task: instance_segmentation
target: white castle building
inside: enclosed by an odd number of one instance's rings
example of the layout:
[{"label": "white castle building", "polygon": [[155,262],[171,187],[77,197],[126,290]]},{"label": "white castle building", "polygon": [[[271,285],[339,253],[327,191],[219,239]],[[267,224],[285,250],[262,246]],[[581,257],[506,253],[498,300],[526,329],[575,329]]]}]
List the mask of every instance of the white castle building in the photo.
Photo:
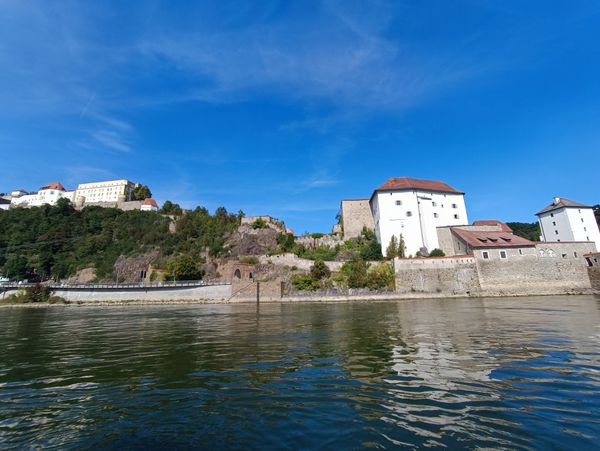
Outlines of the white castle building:
[{"label": "white castle building", "polygon": [[595,242],[597,249],[600,249],[600,232],[593,211],[593,207],[569,200],[564,198],[556,197],[552,203],[536,214],[538,217],[542,235],[541,240],[546,241],[588,241]]},{"label": "white castle building", "polygon": [[[59,199],[65,198],[74,203],[77,208],[90,205],[118,208],[126,210],[140,209],[144,211],[158,211],[158,206],[153,199],[147,199],[143,201],[131,201],[136,184],[126,180],[112,180],[79,184],[76,190],[66,190],[60,182],[53,182],[43,186],[36,192],[28,192],[22,189],[14,190],[10,195],[5,197],[10,203],[10,207],[36,207],[44,205],[55,205]],[[4,205],[3,209],[8,209]]]},{"label": "white castle building", "polygon": [[36,192],[32,193],[28,193],[23,190],[16,190],[11,193],[11,204],[14,206],[19,206],[28,207],[41,206],[46,204],[53,205],[61,198],[65,198],[71,201],[74,201],[75,192],[66,190],[60,182],[52,182],[43,186]]},{"label": "white castle building", "polygon": [[113,180],[111,181],[107,181],[87,183],[83,183],[78,185],[75,198],[76,202],[80,198],[87,203],[128,201],[131,200],[135,184],[127,180]]},{"label": "white castle building", "polygon": [[409,178],[403,177],[390,179],[375,190],[369,201],[374,221],[375,231],[384,255],[393,235],[399,240],[401,234],[406,244],[406,256],[415,255],[419,251],[430,251],[439,247],[437,227],[468,225],[468,220],[464,197],[464,193],[442,182]]}]

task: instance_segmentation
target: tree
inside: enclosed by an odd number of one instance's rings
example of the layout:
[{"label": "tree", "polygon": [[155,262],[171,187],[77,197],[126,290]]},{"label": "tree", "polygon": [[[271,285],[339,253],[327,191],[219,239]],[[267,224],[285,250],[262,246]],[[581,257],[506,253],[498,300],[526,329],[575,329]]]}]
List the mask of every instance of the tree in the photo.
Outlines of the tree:
[{"label": "tree", "polygon": [[388,246],[386,250],[386,256],[388,259],[392,259],[396,257],[398,257],[398,241],[395,235],[392,235]]},{"label": "tree", "polygon": [[369,267],[368,263],[361,259],[356,258],[352,260],[345,263],[340,270],[341,274],[345,277],[347,284],[349,288],[363,288],[367,286],[367,272]]},{"label": "tree", "polygon": [[400,258],[405,258],[406,256],[406,245],[402,234],[400,234],[398,245],[398,249],[397,256]]},{"label": "tree", "polygon": [[259,217],[252,223],[252,228],[255,229],[263,229],[267,227],[267,223],[264,219]]},{"label": "tree", "polygon": [[168,261],[167,264],[168,278],[172,280],[197,280],[201,278],[202,274],[191,255],[181,255]]},{"label": "tree", "polygon": [[325,264],[323,260],[318,259],[310,269],[310,274],[312,278],[319,281],[326,278],[330,277],[331,273],[329,267]]},{"label": "tree", "polygon": [[429,257],[444,257],[445,255],[445,254],[441,249],[437,248],[435,248],[429,253]]},{"label": "tree", "polygon": [[295,243],[295,236],[291,234],[285,233],[279,233],[277,236],[277,243],[281,252],[290,252],[294,249]]},{"label": "tree", "polygon": [[512,230],[514,234],[523,238],[533,241],[539,241],[541,233],[539,223],[537,222],[532,223],[512,222],[508,222],[507,224]]},{"label": "tree", "polygon": [[184,213],[183,212],[180,206],[176,203],[172,203],[172,202],[168,200],[166,201],[165,201],[162,207],[160,212],[165,215],[180,216]]},{"label": "tree", "polygon": [[134,188],[133,192],[132,193],[132,200],[136,201],[137,200],[143,200],[147,198],[151,198],[152,194],[148,186],[147,185],[143,185],[137,184]]}]

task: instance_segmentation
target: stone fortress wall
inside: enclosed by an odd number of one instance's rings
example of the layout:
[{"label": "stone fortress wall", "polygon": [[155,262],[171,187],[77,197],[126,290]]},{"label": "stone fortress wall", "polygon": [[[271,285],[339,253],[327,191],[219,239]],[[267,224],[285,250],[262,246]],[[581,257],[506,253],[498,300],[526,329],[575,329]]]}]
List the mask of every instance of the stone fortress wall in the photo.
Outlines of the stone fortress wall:
[{"label": "stone fortress wall", "polygon": [[394,259],[394,266],[396,277],[396,291],[400,293],[411,293],[415,292],[437,294],[494,296],[591,293],[600,289],[600,265],[597,271],[590,271],[583,256],[590,250],[591,243],[540,243],[536,245],[536,253],[529,253],[522,255],[512,255],[505,259],[484,259],[471,256],[422,259]]},{"label": "stone fortress wall", "polygon": [[347,239],[359,237],[364,226],[374,231],[375,226],[369,202],[369,199],[348,199],[342,201],[341,206],[341,219],[340,219],[343,230],[344,239]]}]

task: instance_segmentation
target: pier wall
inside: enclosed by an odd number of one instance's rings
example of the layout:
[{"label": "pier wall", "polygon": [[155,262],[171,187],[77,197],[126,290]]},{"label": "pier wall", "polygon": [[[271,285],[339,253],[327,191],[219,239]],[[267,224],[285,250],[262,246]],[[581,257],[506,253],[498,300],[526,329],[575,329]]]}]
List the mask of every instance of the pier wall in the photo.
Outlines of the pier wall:
[{"label": "pier wall", "polygon": [[[211,285],[196,287],[176,287],[154,288],[149,289],[144,287],[123,289],[116,288],[100,289],[53,289],[53,294],[61,297],[70,302],[90,302],[97,301],[101,302],[114,301],[142,301],[199,300],[226,300],[231,296],[232,288],[231,284],[224,284],[220,285]],[[17,289],[8,289],[3,295],[4,297],[17,292]]]}]

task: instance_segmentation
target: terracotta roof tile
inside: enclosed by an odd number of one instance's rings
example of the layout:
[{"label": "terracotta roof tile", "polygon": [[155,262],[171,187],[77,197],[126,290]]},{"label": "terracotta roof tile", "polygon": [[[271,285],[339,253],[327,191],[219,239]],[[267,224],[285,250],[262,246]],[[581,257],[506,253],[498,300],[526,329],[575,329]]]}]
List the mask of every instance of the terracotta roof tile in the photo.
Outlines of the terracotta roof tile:
[{"label": "terracotta roof tile", "polygon": [[149,205],[158,208],[157,202],[153,199],[151,198],[147,198],[143,200],[143,205]]},{"label": "terracotta roof tile", "polygon": [[403,190],[418,190],[442,192],[461,194],[465,194],[459,191],[445,183],[439,181],[423,180],[405,177],[401,177],[399,178],[390,178],[383,184],[376,189],[376,191]]},{"label": "terracotta roof tile", "polygon": [[59,182],[51,182],[41,187],[40,190],[45,190],[52,189],[56,190],[65,191],[65,189],[63,185]]},{"label": "terracotta roof tile", "polygon": [[471,247],[474,248],[497,248],[520,247],[534,247],[535,243],[531,241],[513,234],[505,232],[488,231],[482,232],[464,230],[458,227],[452,227],[451,231]]},{"label": "terracotta roof tile", "polygon": [[476,220],[478,221],[474,221],[473,225],[476,226],[500,226],[502,231],[505,232],[512,233],[512,230],[507,224],[497,220]]}]

